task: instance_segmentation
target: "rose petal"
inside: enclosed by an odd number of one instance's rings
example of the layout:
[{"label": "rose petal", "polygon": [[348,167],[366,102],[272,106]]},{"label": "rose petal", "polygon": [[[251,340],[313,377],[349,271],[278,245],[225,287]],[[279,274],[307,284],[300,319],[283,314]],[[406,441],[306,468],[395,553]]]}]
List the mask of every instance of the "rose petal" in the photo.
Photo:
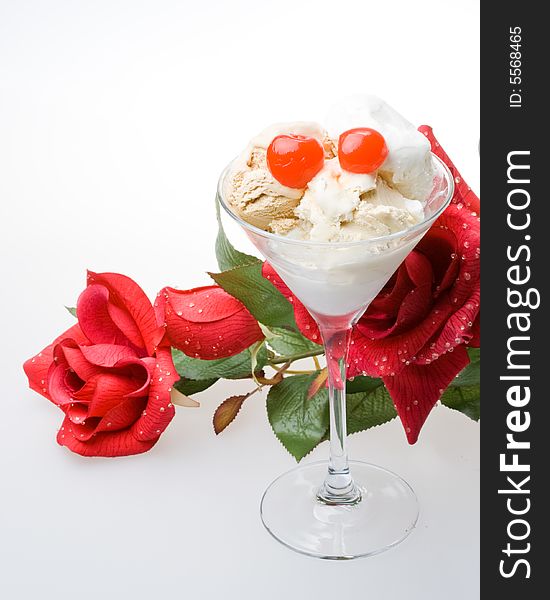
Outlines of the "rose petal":
[{"label": "rose petal", "polygon": [[64,365],[55,363],[52,363],[49,371],[47,380],[48,392],[52,401],[59,406],[62,407],[73,402],[73,394],[77,391],[81,389],[84,383],[75,372],[69,369]]},{"label": "rose petal", "polygon": [[138,379],[113,373],[103,373],[88,380],[81,390],[74,393],[73,397],[75,401],[88,405],[88,417],[102,417],[113,408],[122,402],[128,396],[137,390],[141,390],[143,396],[145,393],[145,387],[149,380],[149,374],[144,367],[142,373],[142,377]]},{"label": "rose petal", "polygon": [[164,306],[164,317],[167,328],[167,336],[173,346],[190,356],[208,360],[232,356],[244,350],[264,337],[258,323],[244,306],[217,285],[186,291],[180,291],[165,287],[156,303]]},{"label": "rose petal", "polygon": [[153,306],[140,286],[130,278],[116,273],[95,273],[88,271],[88,285],[101,284],[108,289],[110,301],[109,313],[111,318],[118,328],[125,332],[132,343],[147,350],[147,354],[152,355],[164,336],[164,330],[157,321]]},{"label": "rose petal", "polygon": [[109,312],[109,291],[105,286],[99,285],[90,285],[80,294],[77,304],[77,315],[80,326],[83,332],[92,343],[99,344],[129,345],[130,341],[114,322]]},{"label": "rose petal", "polygon": [[88,440],[84,442],[76,438],[74,434],[71,422],[66,418],[57,436],[57,440],[60,445],[65,446],[72,451],[83,456],[90,456],[113,457],[131,455],[142,453],[147,451],[152,448],[158,439],[148,440],[137,440],[130,429],[112,433],[97,433]]},{"label": "rose petal", "polygon": [[130,427],[138,420],[143,411],[147,406],[147,398],[143,397],[139,398],[134,398],[128,397],[119,404],[106,413],[97,426],[96,432],[113,432]]},{"label": "rose petal", "polygon": [[459,269],[450,291],[453,303],[459,306],[465,302],[471,294],[473,289],[479,287],[480,265],[480,257],[479,252],[480,240],[479,223],[463,209],[460,209],[456,206],[450,206],[440,218],[434,227],[448,228],[454,232],[457,240],[457,254]]},{"label": "rose petal", "polygon": [[449,350],[466,342],[470,342],[473,336],[472,329],[473,323],[479,311],[479,290],[476,290],[464,305],[454,312],[447,320],[444,325],[430,341],[423,350],[417,353],[417,364],[427,364]]},{"label": "rose petal", "polygon": [[429,314],[415,326],[400,334],[374,340],[365,335],[361,320],[354,328],[350,353],[350,364],[349,377],[357,375],[363,372],[373,376],[383,376],[393,373],[398,373],[415,360],[418,352],[423,349],[426,344],[442,327],[453,311],[452,305],[447,297],[442,297],[433,307]]},{"label": "rose petal", "polygon": [[432,292],[433,275],[430,262],[423,254],[413,251],[406,259],[398,271],[394,286],[391,290],[378,296],[368,309],[360,321],[360,330],[368,338],[377,339],[391,335],[397,335],[423,319],[429,311],[433,303]]},{"label": "rose petal", "polygon": [[454,352],[445,354],[428,366],[420,366],[412,365],[403,370],[396,376],[382,378],[393,400],[406,432],[409,443],[413,444],[417,441],[419,433],[429,413],[448,385],[453,379],[469,362],[468,355],[464,346],[458,346]]},{"label": "rose petal", "polygon": [[243,310],[243,304],[218,286],[207,286],[188,290],[176,290],[172,288],[164,288],[163,293],[167,295],[166,299],[174,312],[185,320],[197,323],[207,323],[214,322],[226,319]]},{"label": "rose petal", "polygon": [[54,341],[35,356],[25,361],[23,368],[29,380],[29,387],[51,401],[46,384],[49,370],[53,360],[53,349],[60,341],[69,338],[80,344],[90,343],[82,332],[78,324],[76,324],[60,335]]},{"label": "rose petal", "polygon": [[46,379],[49,398],[52,402],[59,406],[72,402],[72,390],[70,390],[66,384],[65,379],[67,368],[63,365],[57,365],[52,362]]},{"label": "rose petal", "polygon": [[227,319],[211,323],[198,324],[184,319],[176,315],[168,306],[166,311],[167,333],[168,337],[173,346],[190,356],[210,360],[232,356],[241,352],[263,338],[263,334],[254,318],[244,308]]},{"label": "rose petal", "polygon": [[458,243],[455,233],[448,227],[443,225],[438,221],[434,227],[433,225],[416,247],[413,252],[423,254],[429,261],[432,270],[434,282],[438,282],[438,286],[434,291],[434,297],[436,298],[443,292],[451,287],[454,283],[459,270],[460,254],[458,251]]},{"label": "rose petal", "polygon": [[114,367],[119,361],[136,361],[138,357],[135,351],[131,347],[111,344],[94,344],[96,345],[82,347],[81,351],[83,355],[92,365],[96,365],[102,367]]},{"label": "rose petal", "polygon": [[88,415],[88,408],[86,404],[74,403],[68,405],[66,410],[66,414],[70,421],[74,424],[82,424],[85,422]]},{"label": "rose petal", "polygon": [[63,362],[66,366],[74,371],[81,380],[86,381],[91,377],[100,373],[101,369],[87,360],[82,350],[88,346],[79,346],[72,340],[64,340],[56,346],[54,354],[59,357],[58,363]]},{"label": "rose petal", "polygon": [[157,351],[157,365],[151,379],[148,402],[145,413],[135,422],[131,429],[132,433],[140,442],[147,440],[155,442],[168,425],[176,412],[171,402],[170,393],[173,385],[179,378],[172,360],[171,349],[167,347],[160,347]]}]

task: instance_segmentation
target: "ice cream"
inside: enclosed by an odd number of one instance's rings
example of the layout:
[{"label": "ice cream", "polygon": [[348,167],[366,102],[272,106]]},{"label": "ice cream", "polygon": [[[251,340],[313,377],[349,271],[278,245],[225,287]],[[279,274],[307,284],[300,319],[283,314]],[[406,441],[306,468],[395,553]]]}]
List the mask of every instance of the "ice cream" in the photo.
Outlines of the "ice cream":
[{"label": "ice cream", "polygon": [[266,158],[268,146],[276,136],[283,134],[295,134],[316,138],[325,148],[325,156],[328,160],[336,155],[333,143],[321,126],[313,122],[292,122],[271,125],[250,141],[247,147],[233,163],[230,175],[227,179],[224,193],[229,204],[242,219],[259,228],[285,235],[296,226],[294,209],[299,205],[305,190],[287,187],[278,182],[269,171]]},{"label": "ice cream", "polygon": [[[433,171],[429,143],[412,125],[384,102],[373,96],[351,97],[330,110],[326,130],[316,123],[306,122],[283,123],[271,126],[254,138],[234,163],[225,182],[224,194],[230,207],[245,221],[263,230],[295,239],[329,242],[346,242],[366,240],[405,230],[420,222],[424,216],[424,204],[433,186]],[[325,158],[322,168],[303,188],[283,186],[271,173],[267,159],[267,149],[275,137],[285,134],[312,137],[322,145]],[[368,127],[380,132],[386,141],[388,154],[378,170],[367,173],[349,172],[341,166],[338,154],[338,145],[340,134],[355,127]]]},{"label": "ice cream", "polygon": [[315,123],[298,122],[274,125],[253,139],[242,154],[232,163],[220,181],[219,198],[228,211],[258,229],[245,226],[249,238],[298,298],[318,320],[331,316],[345,316],[351,320],[358,317],[378,293],[449,201],[452,193],[452,180],[442,163],[431,155],[428,142],[411,124],[378,98],[368,96],[348,99],[330,111],[326,129]]}]

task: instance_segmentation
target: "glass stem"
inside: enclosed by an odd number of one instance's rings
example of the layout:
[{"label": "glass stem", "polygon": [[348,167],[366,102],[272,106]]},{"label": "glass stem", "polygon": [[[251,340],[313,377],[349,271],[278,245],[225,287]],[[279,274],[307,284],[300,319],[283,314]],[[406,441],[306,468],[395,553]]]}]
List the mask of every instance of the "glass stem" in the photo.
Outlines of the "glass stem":
[{"label": "glass stem", "polygon": [[346,446],[347,429],[346,412],[346,363],[351,335],[351,322],[342,323],[340,319],[322,319],[319,325],[325,348],[328,373],[330,425],[330,450],[328,472],[325,480],[318,493],[318,500],[328,504],[355,504],[360,501],[361,495],[352,478],[349,468]]}]

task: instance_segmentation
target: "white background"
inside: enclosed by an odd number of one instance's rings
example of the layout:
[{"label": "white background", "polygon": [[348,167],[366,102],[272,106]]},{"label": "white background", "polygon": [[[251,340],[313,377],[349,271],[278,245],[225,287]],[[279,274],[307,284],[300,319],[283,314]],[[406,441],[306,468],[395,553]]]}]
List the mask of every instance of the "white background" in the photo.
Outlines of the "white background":
[{"label": "white background", "polygon": [[[73,322],[63,305],[73,305],[85,282],[85,268],[123,272],[135,278],[151,297],[165,284],[187,288],[209,283],[205,270],[215,270],[213,197],[218,173],[255,132],[274,120],[322,118],[329,104],[347,93],[372,92],[383,97],[416,124],[429,123],[474,190],[479,190],[478,140],[479,42],[478,2],[332,0],[222,1],[56,1],[0,0],[0,229],[2,293],[0,297],[2,387],[0,401],[0,596],[6,600],[116,598],[275,599],[367,597],[379,600],[470,600],[478,597],[478,425],[440,406],[433,411],[417,444],[409,448],[398,421],[351,438],[351,455],[396,470],[414,486],[423,509],[418,528],[402,545],[380,556],[346,563],[329,563],[292,554],[263,532],[257,507],[264,486],[294,463],[269,430],[263,396],[251,398],[231,428],[216,438],[209,423],[215,406],[228,395],[248,388],[245,382],[221,383],[200,396],[201,409],[181,409],[157,446],[146,455],[117,459],[83,459],[56,445],[54,436],[62,418],[57,408],[29,390],[20,365]],[[305,460],[324,458],[326,443]]]}]

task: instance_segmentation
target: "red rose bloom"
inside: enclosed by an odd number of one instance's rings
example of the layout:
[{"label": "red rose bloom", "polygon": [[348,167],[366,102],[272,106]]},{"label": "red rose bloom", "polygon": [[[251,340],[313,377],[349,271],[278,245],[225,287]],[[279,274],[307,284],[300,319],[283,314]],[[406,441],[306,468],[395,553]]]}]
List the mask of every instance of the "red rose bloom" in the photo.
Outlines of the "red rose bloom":
[{"label": "red rose bloom", "polygon": [[[447,164],[455,180],[455,193],[451,204],[406,259],[354,328],[348,360],[348,377],[363,374],[381,377],[393,399],[410,443],[415,443],[427,416],[450,382],[469,362],[466,346],[479,346],[479,306],[480,302],[479,269],[480,259],[479,200],[466,184],[433,135],[431,128],[424,126],[419,129],[430,139],[433,152]],[[288,298],[292,298],[297,323],[304,335],[313,341],[319,342],[319,333],[315,322],[267,262],[263,270],[265,276]]]},{"label": "red rose bloom", "polygon": [[170,401],[171,386],[179,378],[172,361],[170,347],[163,341],[165,328],[157,322],[153,307],[140,287],[130,279],[122,275],[109,273],[97,274],[88,272],[88,286],[79,297],[77,307],[78,324],[70,328],[35,357],[25,362],[24,368],[29,380],[30,387],[56,404],[66,415],[57,436],[58,443],[81,455],[110,457],[135,454],[147,451],[154,445],[174,415],[174,408]]},{"label": "red rose bloom", "polygon": [[155,306],[158,317],[166,322],[168,338],[172,345],[191,357],[210,360],[232,356],[244,350],[264,337],[258,323],[242,303],[217,286],[208,286],[187,290],[178,290],[166,287],[159,293]]}]

